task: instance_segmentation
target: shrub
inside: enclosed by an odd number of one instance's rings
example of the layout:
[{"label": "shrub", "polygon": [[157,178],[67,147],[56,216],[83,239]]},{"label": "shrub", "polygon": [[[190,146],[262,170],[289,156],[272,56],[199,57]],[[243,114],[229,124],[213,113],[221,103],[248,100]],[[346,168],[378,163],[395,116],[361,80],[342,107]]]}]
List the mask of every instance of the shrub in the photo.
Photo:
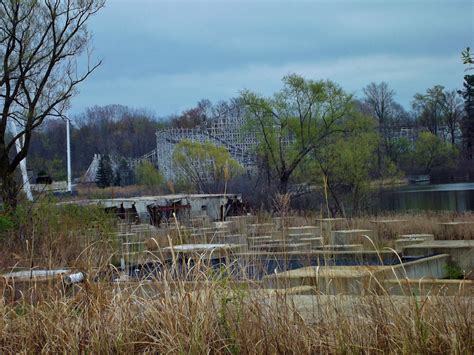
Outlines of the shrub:
[{"label": "shrub", "polygon": [[155,187],[164,184],[164,178],[159,172],[153,165],[153,164],[147,161],[143,161],[137,166],[136,171],[137,178],[139,183],[146,186],[151,187]]},{"label": "shrub", "polygon": [[13,221],[9,218],[6,216],[4,216],[0,215],[0,233],[3,233],[13,229],[14,225]]}]

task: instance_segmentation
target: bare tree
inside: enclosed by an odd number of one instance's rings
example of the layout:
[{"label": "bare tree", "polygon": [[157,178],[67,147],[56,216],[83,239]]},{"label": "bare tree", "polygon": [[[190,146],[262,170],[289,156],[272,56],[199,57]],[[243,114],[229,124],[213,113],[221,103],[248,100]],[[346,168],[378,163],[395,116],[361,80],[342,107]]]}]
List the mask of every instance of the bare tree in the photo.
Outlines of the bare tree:
[{"label": "bare tree", "polygon": [[200,101],[195,107],[185,111],[180,115],[171,118],[170,123],[172,127],[177,128],[195,128],[200,126],[204,124],[208,119],[209,112],[211,108],[212,104],[209,100],[204,99]]},{"label": "bare tree", "polygon": [[444,116],[445,122],[449,131],[452,146],[456,145],[455,144],[456,132],[460,127],[460,122],[463,116],[463,101],[455,89],[451,91],[446,91],[444,97],[443,106]]},{"label": "bare tree", "polygon": [[[0,177],[2,184],[1,192],[4,203],[10,208],[16,208],[18,187],[14,175],[19,163],[27,156],[33,131],[42,125],[45,119],[52,116],[62,117],[76,91],[77,85],[83,81],[100,65],[100,61],[92,65],[87,62],[87,66],[81,70],[78,64],[78,58],[84,54],[89,54],[90,35],[87,29],[86,24],[90,17],[102,8],[105,0],[0,0]],[[12,136],[7,135],[8,124],[15,124],[18,132]],[[14,152],[16,141],[21,141],[21,150]]]},{"label": "bare tree", "polygon": [[382,146],[377,148],[377,164],[379,173],[382,169],[382,163],[384,150],[387,151],[391,145],[391,126],[396,105],[394,101],[395,92],[391,90],[386,82],[382,82],[379,84],[372,82],[363,89],[363,91],[366,96],[364,100],[370,109],[372,116],[377,120],[379,136],[382,138]]},{"label": "bare tree", "polygon": [[428,128],[429,131],[436,136],[443,132],[439,132],[443,122],[443,105],[445,98],[444,87],[440,85],[435,85],[434,87],[427,89],[426,94],[415,93],[412,106],[416,113],[421,124]]},{"label": "bare tree", "polygon": [[394,100],[395,92],[389,88],[387,82],[382,82],[379,84],[372,82],[363,89],[364,94],[366,95],[365,102],[368,104],[372,111],[372,115],[376,118],[379,124],[379,129],[387,125],[392,115]]}]

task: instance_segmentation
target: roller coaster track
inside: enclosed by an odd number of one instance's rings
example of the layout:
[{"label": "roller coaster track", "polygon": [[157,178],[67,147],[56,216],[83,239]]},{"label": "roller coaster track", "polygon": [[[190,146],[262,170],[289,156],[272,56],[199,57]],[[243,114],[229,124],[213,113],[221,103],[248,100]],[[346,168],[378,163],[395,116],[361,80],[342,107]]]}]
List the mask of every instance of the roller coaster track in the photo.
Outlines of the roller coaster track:
[{"label": "roller coaster track", "polygon": [[[232,138],[237,131],[231,127],[228,132],[223,129],[217,130],[206,128],[182,129],[169,129],[156,132],[157,142],[157,148],[135,160],[136,164],[145,160],[151,162],[163,172],[166,177],[170,178],[174,175],[172,157],[172,153],[176,144],[185,139],[198,143],[210,142],[218,146],[221,146],[227,149],[232,157],[245,167],[253,166],[255,160],[253,150],[254,145],[251,139],[246,142],[232,142],[221,135],[229,134]],[[219,131],[215,135],[213,131]]]}]

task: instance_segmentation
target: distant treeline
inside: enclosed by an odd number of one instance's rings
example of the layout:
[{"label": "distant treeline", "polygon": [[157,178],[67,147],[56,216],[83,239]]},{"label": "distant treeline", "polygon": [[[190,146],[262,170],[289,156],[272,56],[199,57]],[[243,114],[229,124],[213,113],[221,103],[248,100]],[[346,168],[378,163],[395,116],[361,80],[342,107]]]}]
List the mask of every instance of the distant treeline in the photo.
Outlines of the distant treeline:
[{"label": "distant treeline", "polygon": [[[438,173],[445,179],[451,179],[443,168],[443,164],[461,173],[472,168],[474,120],[472,116],[474,75],[466,75],[463,88],[459,90],[447,90],[440,85],[414,95],[410,110],[405,110],[395,99],[395,92],[385,83],[372,83],[363,88],[364,96],[353,101],[360,112],[374,119],[379,139],[376,157],[380,170],[386,161],[393,162],[399,170],[405,173]],[[72,148],[73,174],[75,178],[81,176],[89,166],[95,154],[111,154],[134,159],[156,148],[156,131],[165,128],[190,128],[207,123],[229,111],[229,107],[239,106],[239,98],[213,104],[208,100],[202,100],[194,107],[181,114],[159,119],[153,112],[142,109],[134,109],[121,105],[95,106],[72,118],[71,136]],[[28,159],[28,167],[36,173],[43,172],[51,175],[57,180],[66,178],[66,125],[64,121],[50,119],[34,134]],[[404,154],[422,132],[427,132],[456,150],[456,164],[437,161],[436,151],[432,156],[427,156],[426,167],[422,165],[410,155]],[[438,146],[441,158],[445,159],[444,146]],[[425,136],[427,143],[436,146],[436,142]]]},{"label": "distant treeline", "polygon": [[[138,157],[154,149],[156,145],[155,133],[157,129],[166,126],[151,113],[145,110],[137,110],[119,105],[109,105],[111,106],[89,108],[82,114],[73,118],[71,128],[71,148],[73,176],[78,177],[83,174],[91,162],[95,154],[113,154],[125,157]],[[64,179],[66,172],[66,125],[64,121],[58,120],[50,120],[38,131],[34,134],[28,159],[28,167],[36,173],[43,171],[51,175],[56,179]]]},{"label": "distant treeline", "polygon": [[[208,100],[202,100],[195,107],[185,111],[180,115],[175,115],[164,118],[157,117],[153,112],[143,109],[135,109],[121,105],[96,106],[85,110],[82,114],[72,117],[71,134],[71,145],[73,177],[80,177],[89,166],[95,154],[107,154],[121,156],[127,158],[137,158],[156,148],[156,131],[165,128],[192,128],[208,120],[211,115],[210,110],[217,109],[218,105],[213,106]],[[56,180],[64,179],[66,175],[66,123],[58,119],[51,119],[43,124],[33,135],[28,161],[28,167],[36,174],[43,172],[49,174]]]}]

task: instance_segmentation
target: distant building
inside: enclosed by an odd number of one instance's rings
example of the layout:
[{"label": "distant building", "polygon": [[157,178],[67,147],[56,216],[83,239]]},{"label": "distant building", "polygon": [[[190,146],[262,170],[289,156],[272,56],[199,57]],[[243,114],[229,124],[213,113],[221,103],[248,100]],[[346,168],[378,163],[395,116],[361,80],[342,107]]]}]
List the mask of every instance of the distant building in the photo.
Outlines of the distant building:
[{"label": "distant building", "polygon": [[229,216],[242,214],[245,211],[242,203],[242,198],[240,194],[175,194],[173,195],[145,196],[125,198],[103,199],[72,201],[64,204],[93,205],[97,205],[117,214],[117,216],[132,223],[138,223],[151,224],[158,227],[163,223],[174,222],[173,212],[179,221],[194,219],[205,218],[210,221],[222,221]]}]

